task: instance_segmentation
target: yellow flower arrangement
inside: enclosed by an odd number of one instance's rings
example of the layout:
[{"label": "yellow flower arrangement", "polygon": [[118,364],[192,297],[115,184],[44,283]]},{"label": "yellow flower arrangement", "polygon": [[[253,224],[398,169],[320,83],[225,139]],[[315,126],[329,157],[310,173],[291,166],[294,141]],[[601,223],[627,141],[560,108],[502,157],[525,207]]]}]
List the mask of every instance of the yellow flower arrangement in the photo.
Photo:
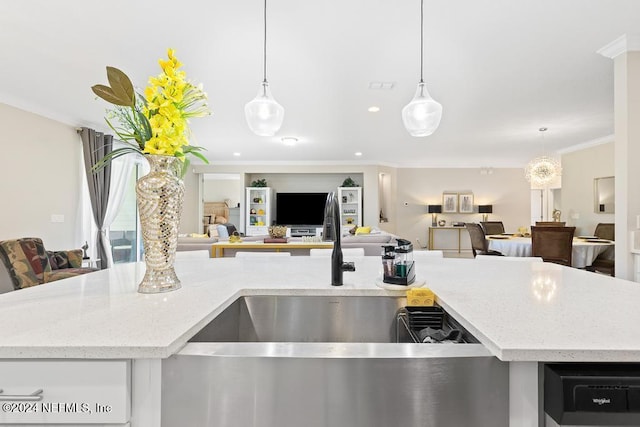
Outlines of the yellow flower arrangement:
[{"label": "yellow flower arrangement", "polygon": [[[106,122],[121,140],[130,145],[112,151],[96,166],[101,167],[115,158],[132,152],[179,157],[183,162],[183,171],[188,164],[187,154],[191,154],[208,163],[207,159],[200,153],[204,148],[189,145],[190,130],[188,126],[188,119],[195,117],[202,117],[210,114],[206,101],[207,97],[201,86],[196,86],[187,80],[185,71],[180,70],[182,64],[175,56],[174,49],[168,49],[168,60],[158,60],[163,73],[155,77],[150,77],[143,96],[136,93],[130,80],[125,73],[115,67],[107,67],[107,76],[110,86],[102,85],[92,85],[92,91],[99,97],[116,106],[107,112]],[[120,125],[114,125],[115,120]]]}]

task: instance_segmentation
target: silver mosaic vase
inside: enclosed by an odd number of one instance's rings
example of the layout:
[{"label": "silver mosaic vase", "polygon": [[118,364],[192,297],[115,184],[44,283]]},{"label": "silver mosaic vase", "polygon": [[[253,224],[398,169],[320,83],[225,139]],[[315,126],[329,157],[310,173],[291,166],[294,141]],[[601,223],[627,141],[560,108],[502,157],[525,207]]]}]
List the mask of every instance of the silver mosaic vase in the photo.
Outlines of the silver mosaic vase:
[{"label": "silver mosaic vase", "polygon": [[138,288],[138,292],[145,293],[156,293],[172,291],[180,288],[181,284],[174,270],[174,263],[178,237],[178,231],[184,196],[184,182],[179,178],[180,160],[174,156],[152,155],[144,155],[150,164],[151,169],[149,173],[138,180],[136,186],[137,203],[139,212],[144,249],[144,257],[146,265],[146,271],[143,279]]}]

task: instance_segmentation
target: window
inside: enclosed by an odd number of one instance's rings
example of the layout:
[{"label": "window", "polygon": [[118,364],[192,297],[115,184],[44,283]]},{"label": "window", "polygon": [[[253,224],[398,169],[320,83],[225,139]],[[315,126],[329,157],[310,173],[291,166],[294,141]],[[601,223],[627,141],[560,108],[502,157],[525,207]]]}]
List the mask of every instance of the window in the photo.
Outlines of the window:
[{"label": "window", "polygon": [[109,236],[112,254],[114,263],[120,263],[135,262],[142,259],[142,247],[141,240],[135,189],[136,183],[140,173],[141,166],[136,164],[131,173],[127,181],[122,201],[117,214],[109,229]]}]

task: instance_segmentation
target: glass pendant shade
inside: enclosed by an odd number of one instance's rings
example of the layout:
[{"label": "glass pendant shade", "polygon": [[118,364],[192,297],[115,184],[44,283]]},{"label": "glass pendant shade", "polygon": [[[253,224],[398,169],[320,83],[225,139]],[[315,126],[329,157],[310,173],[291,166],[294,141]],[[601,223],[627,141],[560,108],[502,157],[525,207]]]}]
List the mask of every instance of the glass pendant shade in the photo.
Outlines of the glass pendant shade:
[{"label": "glass pendant shade", "polygon": [[424,82],[419,82],[415,95],[411,102],[404,107],[402,111],[402,117],[405,128],[411,136],[418,137],[428,136],[434,133],[440,123],[442,115],[442,105],[436,101],[429,95]]},{"label": "glass pendant shade", "polygon": [[541,156],[530,161],[525,169],[525,176],[528,181],[535,185],[539,185],[540,186],[549,184],[554,181],[557,177],[561,176],[562,170],[560,163],[555,159],[545,156]]},{"label": "glass pendant shade", "polygon": [[260,136],[273,136],[280,128],[283,122],[284,116],[284,109],[272,96],[270,91],[268,82],[263,81],[256,97],[251,101],[245,105],[245,115],[248,126],[254,133]]}]

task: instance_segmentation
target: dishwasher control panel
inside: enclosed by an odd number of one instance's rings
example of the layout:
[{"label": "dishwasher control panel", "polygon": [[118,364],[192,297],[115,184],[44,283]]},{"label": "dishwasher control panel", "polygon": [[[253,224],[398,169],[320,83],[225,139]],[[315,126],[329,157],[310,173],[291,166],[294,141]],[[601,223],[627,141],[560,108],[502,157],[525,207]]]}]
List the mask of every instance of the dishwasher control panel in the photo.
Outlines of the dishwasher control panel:
[{"label": "dishwasher control panel", "polygon": [[590,425],[603,426],[640,425],[640,364],[612,363],[559,363],[544,365],[544,411],[560,425]]}]

